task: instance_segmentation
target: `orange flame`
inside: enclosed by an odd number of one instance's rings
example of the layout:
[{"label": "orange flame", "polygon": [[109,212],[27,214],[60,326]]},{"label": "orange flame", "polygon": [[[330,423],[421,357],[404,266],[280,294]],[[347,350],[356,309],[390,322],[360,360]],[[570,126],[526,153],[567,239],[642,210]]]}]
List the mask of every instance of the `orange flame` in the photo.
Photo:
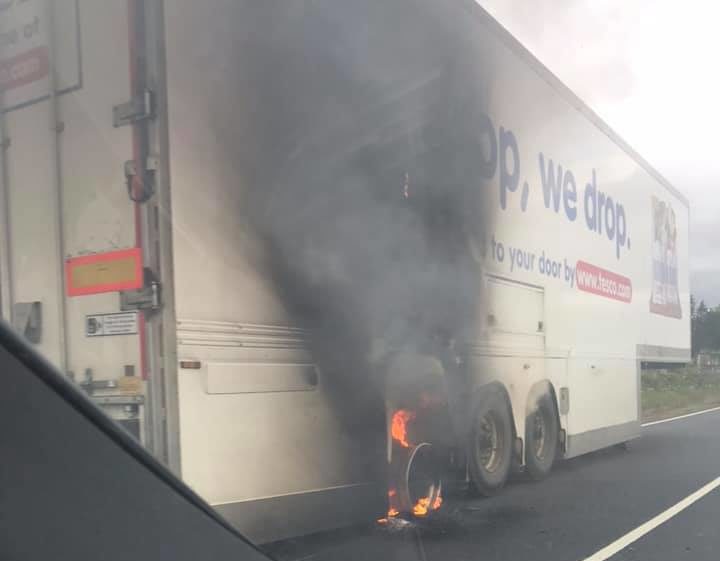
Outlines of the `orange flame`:
[{"label": "orange flame", "polygon": [[439,509],[442,504],[442,498],[439,494],[434,500],[431,506],[431,501],[429,497],[420,498],[413,508],[413,514],[417,517],[422,517],[427,516],[430,510],[435,510]]},{"label": "orange flame", "polygon": [[400,409],[393,414],[391,422],[391,432],[392,438],[398,442],[402,446],[408,448],[410,445],[407,439],[407,423],[415,418],[415,413],[404,409]]},{"label": "orange flame", "polygon": [[388,519],[394,517],[398,516],[399,512],[394,503],[394,498],[397,494],[396,488],[388,488],[388,497],[389,507],[387,515],[387,518],[382,518],[377,521],[382,524],[387,523]]},{"label": "orange flame", "polygon": [[387,524],[390,518],[393,518],[398,516],[399,515],[399,511],[392,507],[388,509],[387,517],[384,518],[380,518],[376,521],[380,524]]},{"label": "orange flame", "polygon": [[436,510],[439,509],[442,504],[443,500],[441,496],[439,495],[438,495],[433,503],[431,508],[432,510]]},{"label": "orange flame", "polygon": [[413,508],[413,514],[418,517],[423,517],[427,515],[430,504],[430,497],[424,497],[420,498]]}]

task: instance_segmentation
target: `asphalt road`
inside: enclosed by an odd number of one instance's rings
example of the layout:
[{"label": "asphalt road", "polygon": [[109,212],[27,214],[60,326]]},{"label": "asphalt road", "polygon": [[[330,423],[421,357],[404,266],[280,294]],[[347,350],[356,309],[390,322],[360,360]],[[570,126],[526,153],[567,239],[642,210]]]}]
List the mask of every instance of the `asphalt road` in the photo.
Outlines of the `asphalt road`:
[{"label": "asphalt road", "polygon": [[[513,481],[499,496],[487,499],[449,498],[444,513],[433,520],[399,530],[391,530],[375,527],[357,528],[306,537],[271,546],[268,551],[279,560],[328,561],[384,560],[395,561],[478,561],[491,560],[514,561],[582,561],[666,510],[720,476],[720,410],[646,427],[642,438],[631,443],[627,451],[613,448],[557,464],[552,475],[544,482]],[[696,561],[717,561],[720,557],[720,491],[719,487],[612,556],[611,560]]]}]

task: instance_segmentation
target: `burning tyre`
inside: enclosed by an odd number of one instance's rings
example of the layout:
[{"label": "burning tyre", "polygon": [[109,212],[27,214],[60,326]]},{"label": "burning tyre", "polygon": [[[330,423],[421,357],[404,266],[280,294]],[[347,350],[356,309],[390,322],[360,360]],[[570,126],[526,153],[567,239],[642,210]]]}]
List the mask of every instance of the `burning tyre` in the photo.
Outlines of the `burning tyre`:
[{"label": "burning tyre", "polygon": [[424,517],[441,507],[442,498],[443,448],[442,436],[451,432],[447,423],[447,400],[444,381],[444,372],[439,362],[431,357],[410,353],[398,353],[388,366],[387,400],[389,481],[388,487],[389,516]]},{"label": "burning tyre", "polygon": [[391,464],[391,480],[395,486],[390,488],[389,497],[390,508],[389,516],[396,516],[400,514],[407,516],[424,517],[433,511],[439,509],[442,503],[441,492],[442,488],[440,464],[431,444],[427,443],[423,443],[407,447],[398,446],[393,455],[393,460]]}]

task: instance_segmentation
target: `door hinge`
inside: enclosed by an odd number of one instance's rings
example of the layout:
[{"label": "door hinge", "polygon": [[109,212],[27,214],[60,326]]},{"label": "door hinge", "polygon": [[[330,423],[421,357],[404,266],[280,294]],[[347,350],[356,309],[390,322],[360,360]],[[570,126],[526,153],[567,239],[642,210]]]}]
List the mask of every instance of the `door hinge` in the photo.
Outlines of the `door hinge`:
[{"label": "door hinge", "polygon": [[149,89],[144,91],[142,95],[135,97],[128,102],[113,106],[113,126],[118,127],[135,123],[141,121],[155,118],[155,97],[153,92]]},{"label": "door hinge", "polygon": [[161,298],[161,285],[150,269],[145,268],[144,272],[145,286],[141,289],[125,291],[120,292],[120,307],[122,311],[131,311],[136,310],[151,311],[155,311],[160,309],[162,305]]}]

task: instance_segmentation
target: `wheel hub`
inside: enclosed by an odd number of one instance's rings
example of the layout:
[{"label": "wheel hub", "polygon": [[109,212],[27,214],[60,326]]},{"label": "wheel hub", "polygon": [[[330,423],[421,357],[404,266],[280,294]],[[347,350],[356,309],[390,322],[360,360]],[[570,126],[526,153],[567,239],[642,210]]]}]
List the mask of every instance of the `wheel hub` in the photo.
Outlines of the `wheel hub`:
[{"label": "wheel hub", "polygon": [[500,453],[502,444],[502,440],[498,426],[499,421],[493,413],[487,413],[480,421],[480,425],[478,433],[478,459],[483,468],[489,472],[494,472],[500,463],[501,457]]},{"label": "wheel hub", "polygon": [[541,411],[537,411],[533,417],[533,425],[532,429],[533,439],[532,445],[534,456],[540,459],[544,457],[546,449],[546,445],[547,425],[545,417]]}]

